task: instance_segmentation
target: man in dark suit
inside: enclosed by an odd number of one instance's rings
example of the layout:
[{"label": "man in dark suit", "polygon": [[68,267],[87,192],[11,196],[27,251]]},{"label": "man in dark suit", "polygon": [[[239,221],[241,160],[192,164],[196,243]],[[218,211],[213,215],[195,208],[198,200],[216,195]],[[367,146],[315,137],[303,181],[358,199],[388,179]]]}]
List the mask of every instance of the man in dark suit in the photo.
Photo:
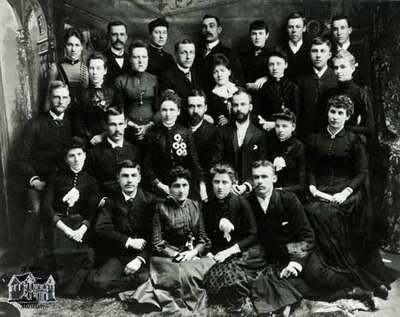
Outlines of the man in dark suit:
[{"label": "man in dark suit", "polygon": [[192,132],[194,141],[200,164],[204,172],[207,174],[211,167],[211,159],[210,150],[214,148],[214,144],[217,130],[215,126],[204,119],[205,114],[207,110],[206,97],[205,93],[201,90],[194,89],[189,94],[187,99],[189,119],[189,125]]},{"label": "man in dark suit", "polygon": [[[274,189],[274,184],[277,180],[273,164],[262,160],[253,162],[251,171],[255,190],[253,194],[249,196],[248,200],[253,211],[257,226],[258,240],[265,251],[265,259],[270,269],[267,274],[260,274],[254,282],[254,303],[259,313],[266,314],[272,312],[268,309],[278,309],[293,304],[292,298],[293,286],[297,288],[295,292],[310,291],[302,278],[307,268],[307,258],[315,243],[315,236],[302,206],[295,194],[287,191]],[[265,288],[261,286],[269,283],[274,284],[278,279],[282,279],[278,287]],[[270,299],[268,304],[264,303],[266,298]],[[267,297],[264,291],[271,291]],[[275,279],[271,279],[271,275],[275,275]],[[290,302],[285,302],[288,298]]]},{"label": "man in dark suit", "polygon": [[308,135],[313,132],[318,132],[321,128],[325,127],[325,122],[326,110],[323,101],[326,92],[337,86],[337,80],[334,71],[328,66],[328,62],[331,57],[331,42],[327,38],[316,37],[311,42],[310,55],[312,63],[312,67],[303,75],[299,78],[298,83],[301,98],[297,132],[299,138],[305,141]]},{"label": "man in dark suit", "polygon": [[199,88],[200,82],[196,70],[192,68],[195,56],[195,45],[191,40],[185,39],[177,42],[175,45],[175,54],[177,63],[161,74],[159,86],[161,93],[167,89],[172,89],[179,95],[183,102],[180,117],[180,121],[184,126],[188,126],[187,99],[192,89]]},{"label": "man in dark suit", "polygon": [[129,159],[135,161],[140,162],[140,154],[138,149],[133,145],[124,139],[125,129],[127,124],[124,113],[115,108],[111,108],[106,112],[107,122],[107,134],[103,141],[90,149],[88,154],[87,163],[87,169],[98,181],[100,189],[101,197],[110,197],[118,188],[118,183],[116,179],[117,169],[117,163],[122,160]]},{"label": "man in dark suit", "polygon": [[239,90],[233,94],[232,101],[232,115],[234,122],[223,127],[217,131],[217,135],[215,143],[215,149],[213,154],[212,163],[214,164],[222,162],[230,164],[238,174],[240,185],[234,185],[233,190],[235,194],[239,195],[252,191],[251,180],[251,168],[253,161],[266,158],[267,154],[266,136],[263,131],[251,123],[250,119],[250,115],[252,108],[251,97],[246,90],[239,88]]},{"label": "man in dark suit", "polygon": [[130,63],[128,55],[125,51],[125,45],[127,41],[128,37],[127,32],[127,27],[125,23],[121,21],[113,21],[108,24],[107,29],[110,43],[110,47],[105,53],[107,60],[107,66],[106,83],[109,85],[113,85],[115,78],[120,75],[130,70]]},{"label": "man in dark suit", "polygon": [[39,239],[41,199],[50,174],[61,166],[63,162],[63,150],[72,135],[70,119],[65,113],[71,101],[68,86],[60,81],[52,81],[49,89],[50,99],[50,110],[43,114],[28,121],[23,132],[22,144],[19,146],[17,156],[17,164],[27,187],[27,212],[25,218],[22,257],[26,260],[30,260],[37,255],[39,243]]},{"label": "man in dark suit", "polygon": [[103,248],[108,252],[108,258],[102,266],[91,274],[88,284],[98,291],[112,294],[129,289],[133,289],[147,280],[148,276],[148,266],[151,247],[151,234],[152,210],[156,199],[153,195],[142,190],[139,185],[141,181],[141,170],[139,164],[130,160],[124,160],[118,164],[117,173],[119,189],[114,195],[107,199],[100,212],[96,225],[96,231]]},{"label": "man in dark suit", "polygon": [[148,67],[147,71],[152,74],[158,76],[167,69],[173,66],[175,63],[172,55],[164,51],[164,47],[166,44],[168,37],[168,32],[169,24],[165,18],[158,18],[151,21],[148,26],[150,37],[150,43],[148,47],[148,54],[149,58]]},{"label": "man in dark suit", "polygon": [[219,37],[222,32],[222,28],[218,17],[206,14],[202,19],[201,30],[203,38],[203,42],[196,54],[195,64],[200,76],[202,89],[209,91],[214,85],[214,80],[212,74],[213,60],[213,56],[218,53],[224,54],[228,59],[230,63],[232,72],[233,81],[242,84],[244,81],[240,62],[235,53],[229,48],[225,46],[219,41]]},{"label": "man in dark suit", "polygon": [[357,65],[356,71],[353,76],[356,83],[360,85],[370,85],[371,81],[371,68],[370,55],[369,48],[361,41],[357,42],[351,41],[350,36],[353,30],[351,23],[348,17],[344,15],[339,14],[334,16],[331,21],[331,26],[333,43],[332,56],[335,56],[338,51],[343,49],[349,51],[355,58]]},{"label": "man in dark suit", "polygon": [[282,49],[285,51],[288,56],[288,67],[286,71],[286,77],[293,81],[297,81],[298,78],[308,70],[311,64],[309,53],[309,47],[308,43],[304,40],[304,34],[306,31],[306,21],[304,16],[299,13],[295,12],[287,17],[286,27],[288,40],[282,45]]}]

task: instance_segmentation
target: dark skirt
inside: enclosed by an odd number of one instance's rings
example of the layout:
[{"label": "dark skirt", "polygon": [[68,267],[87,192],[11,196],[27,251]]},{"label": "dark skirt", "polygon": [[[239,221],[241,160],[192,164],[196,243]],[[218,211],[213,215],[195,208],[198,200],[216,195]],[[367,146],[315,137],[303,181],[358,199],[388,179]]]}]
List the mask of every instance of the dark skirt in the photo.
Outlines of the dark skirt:
[{"label": "dark skirt", "polygon": [[[84,243],[79,243],[66,237],[65,234],[58,229],[54,229],[54,238],[53,259],[54,263],[53,270],[56,276],[57,288],[60,293],[70,296],[74,296],[77,295],[80,289],[84,284],[86,279],[90,272],[94,264],[94,253],[92,249]],[[81,226],[82,218],[78,215],[72,215],[67,218],[63,218],[62,220],[66,225],[75,230]]]},{"label": "dark skirt", "polygon": [[[326,202],[317,201],[312,203],[305,208],[316,235],[317,245],[314,256],[318,263],[319,269],[315,272],[318,282],[319,287],[326,290],[335,291],[341,288],[352,286],[360,287],[366,290],[373,290],[383,284],[389,286],[398,276],[398,272],[392,270],[386,267],[383,263],[378,248],[368,248],[361,244],[363,228],[360,228],[360,220],[363,216],[362,213],[365,212],[365,205],[359,192],[349,198],[345,203],[339,206]],[[336,274],[327,274],[332,271]]]},{"label": "dark skirt", "polygon": [[128,303],[132,307],[139,312],[144,310],[149,311],[160,311],[164,314],[174,314],[186,312],[189,313],[202,313],[206,308],[207,299],[203,284],[204,274],[215,264],[214,260],[207,258],[196,259],[189,262],[175,263],[171,258],[157,257],[152,257],[150,264],[150,279],[140,286],[137,290],[124,292],[119,294],[121,300]]}]

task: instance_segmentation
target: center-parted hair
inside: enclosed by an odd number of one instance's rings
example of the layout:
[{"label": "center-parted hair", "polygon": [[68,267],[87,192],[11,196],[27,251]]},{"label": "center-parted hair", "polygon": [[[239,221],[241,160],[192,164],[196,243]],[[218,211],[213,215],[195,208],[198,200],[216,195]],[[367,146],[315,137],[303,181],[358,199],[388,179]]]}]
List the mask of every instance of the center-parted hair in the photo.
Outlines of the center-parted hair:
[{"label": "center-parted hair", "polygon": [[105,55],[104,55],[100,52],[94,52],[88,57],[87,61],[87,65],[89,68],[90,61],[93,60],[97,59],[102,60],[104,64],[104,68],[107,68],[107,59]]},{"label": "center-parted hair", "polygon": [[255,169],[261,167],[270,167],[273,172],[274,176],[276,173],[275,169],[274,164],[267,160],[257,160],[252,163],[252,169]]},{"label": "center-parted hair", "polygon": [[214,179],[215,175],[220,174],[228,174],[232,182],[232,183],[236,183],[237,179],[235,169],[234,171],[233,167],[228,164],[220,163],[219,163],[215,165],[210,169],[210,177],[211,181]]},{"label": "center-parted hair", "polygon": [[168,173],[168,180],[167,178],[168,184],[166,185],[170,186],[177,180],[181,178],[185,179],[190,183],[192,177],[191,172],[187,169],[186,169],[181,166],[178,166],[174,168]]},{"label": "center-parted hair", "polygon": [[160,17],[151,21],[148,25],[149,34],[150,33],[152,33],[155,28],[161,26],[166,27],[167,29],[169,28],[169,24],[165,17]]},{"label": "center-parted hair", "polygon": [[265,21],[261,20],[254,20],[249,26],[249,33],[254,30],[265,30],[267,34],[269,31],[268,27]]},{"label": "center-parted hair", "polygon": [[296,117],[295,113],[288,108],[286,107],[284,107],[281,111],[273,114],[273,120],[275,120],[279,119],[289,121],[295,124],[296,122]]},{"label": "center-parted hair", "polygon": [[278,47],[275,47],[268,55],[267,62],[272,57],[279,57],[283,59],[284,59],[285,62],[288,62],[288,56],[285,51],[284,51]]},{"label": "center-parted hair", "polygon": [[64,44],[66,44],[66,43],[70,37],[74,36],[78,38],[80,40],[82,47],[84,43],[84,37],[82,31],[78,28],[73,27],[66,30],[63,37],[64,41]]},{"label": "center-parted hair", "polygon": [[345,109],[348,116],[352,116],[354,112],[354,105],[351,99],[346,95],[337,95],[330,98],[327,103],[327,111],[329,111],[330,107],[339,108],[341,108]]},{"label": "center-parted hair", "polygon": [[357,67],[357,63],[355,59],[354,55],[352,55],[349,51],[342,49],[341,48],[332,58],[332,62],[334,62],[339,59],[345,59],[349,61],[350,65]]},{"label": "center-parted hair", "polygon": [[166,89],[166,90],[162,92],[160,99],[160,105],[165,101],[171,101],[175,103],[180,110],[181,106],[181,99],[177,93],[174,90],[170,89]]},{"label": "center-parted hair", "polygon": [[78,149],[82,149],[85,153],[86,152],[86,148],[85,143],[82,138],[75,136],[68,140],[63,150],[64,154],[64,156],[66,156],[70,150],[80,148]]},{"label": "center-parted hair", "polygon": [[128,49],[128,53],[130,57],[132,57],[132,53],[133,49],[138,48],[146,48],[144,49],[148,50],[148,46],[147,45],[144,41],[138,40],[137,40],[131,44],[130,45]]},{"label": "center-parted hair", "polygon": [[332,45],[330,40],[326,37],[316,36],[318,37],[314,37],[311,41],[311,45],[310,48],[314,45],[321,45],[326,44],[329,48],[331,50]]},{"label": "center-parted hair", "polygon": [[221,65],[224,66],[229,69],[231,69],[231,67],[229,59],[224,54],[220,53],[217,53],[212,56],[212,69],[216,69],[214,68]]},{"label": "center-parted hair", "polygon": [[130,160],[131,159],[127,159],[125,160],[119,161],[117,164],[117,175],[119,175],[122,169],[125,168],[136,168],[140,174],[141,172],[141,168],[138,162]]}]

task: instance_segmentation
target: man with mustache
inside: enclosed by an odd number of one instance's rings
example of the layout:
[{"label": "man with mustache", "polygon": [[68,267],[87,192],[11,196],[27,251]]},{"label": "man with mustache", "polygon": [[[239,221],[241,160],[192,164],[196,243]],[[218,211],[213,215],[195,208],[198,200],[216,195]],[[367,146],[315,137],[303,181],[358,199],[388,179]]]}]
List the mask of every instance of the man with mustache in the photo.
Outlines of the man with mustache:
[{"label": "man with mustache", "polygon": [[286,21],[287,41],[283,44],[281,48],[285,51],[288,57],[288,67],[286,73],[286,75],[290,80],[295,81],[310,67],[309,48],[309,44],[305,40],[303,36],[306,31],[306,21],[304,16],[297,12],[293,12],[295,13],[290,14]]},{"label": "man with mustache", "polygon": [[87,169],[97,180],[99,184],[101,197],[110,197],[118,188],[118,183],[115,176],[117,173],[117,163],[122,160],[129,159],[135,161],[140,162],[140,156],[139,151],[136,146],[133,145],[124,139],[125,129],[127,125],[127,121],[124,114],[121,110],[112,107],[106,112],[107,128],[106,135],[102,142],[91,148],[88,154],[87,163]]},{"label": "man with mustache", "polygon": [[105,53],[107,60],[106,69],[107,67],[106,81],[109,85],[113,84],[116,77],[130,70],[130,66],[128,54],[125,51],[125,45],[127,41],[128,37],[127,32],[127,27],[125,23],[121,21],[113,21],[108,24],[107,29],[110,43],[110,47]]},{"label": "man with mustache", "polygon": [[212,74],[213,68],[213,56],[218,53],[224,54],[228,59],[230,63],[232,71],[232,76],[234,81],[240,84],[244,82],[240,62],[233,50],[225,46],[220,42],[219,37],[222,32],[222,28],[218,17],[207,14],[202,18],[201,31],[203,38],[203,42],[196,54],[195,64],[200,76],[202,88],[206,91],[213,89],[214,81]]},{"label": "man with mustache", "polygon": [[162,17],[151,21],[148,26],[150,38],[150,42],[148,48],[149,59],[148,72],[154,75],[158,76],[170,67],[174,66],[174,60],[171,54],[165,52],[163,48],[166,44],[168,38],[168,34],[169,24],[166,19]]},{"label": "man with mustache", "polygon": [[202,90],[193,89],[189,94],[187,98],[187,102],[189,119],[188,123],[193,135],[194,142],[201,167],[206,172],[210,170],[211,166],[211,159],[210,150],[214,148],[214,142],[217,131],[216,127],[204,119],[207,110],[206,95]]},{"label": "man with mustache", "polygon": [[239,183],[233,186],[233,193],[237,195],[241,195],[252,190],[251,179],[251,165],[253,161],[260,159],[265,159],[267,155],[267,150],[266,137],[263,131],[255,126],[251,121],[250,115],[253,108],[251,96],[246,90],[240,88],[232,95],[232,116],[234,121],[218,130],[215,143],[215,148],[212,155],[212,164],[224,162],[230,164],[237,171]]},{"label": "man with mustache", "polygon": [[298,120],[298,136],[304,141],[310,133],[319,131],[324,126],[325,120],[325,106],[322,100],[325,93],[331,89],[337,86],[337,80],[334,71],[329,67],[328,62],[332,55],[331,52],[331,43],[329,39],[319,37],[315,37],[311,42],[310,55],[312,63],[312,67],[303,75],[299,78],[298,83],[300,94],[300,108]]},{"label": "man with mustache", "polygon": [[41,202],[50,174],[58,169],[62,166],[63,150],[72,135],[71,128],[71,122],[69,116],[65,113],[70,104],[71,100],[68,86],[60,81],[54,81],[50,83],[49,90],[50,110],[43,114],[28,121],[23,132],[22,143],[18,148],[17,157],[17,166],[26,184],[27,196],[27,208],[24,221],[23,243],[22,256],[25,261],[33,260],[38,251],[40,235],[40,222]]}]

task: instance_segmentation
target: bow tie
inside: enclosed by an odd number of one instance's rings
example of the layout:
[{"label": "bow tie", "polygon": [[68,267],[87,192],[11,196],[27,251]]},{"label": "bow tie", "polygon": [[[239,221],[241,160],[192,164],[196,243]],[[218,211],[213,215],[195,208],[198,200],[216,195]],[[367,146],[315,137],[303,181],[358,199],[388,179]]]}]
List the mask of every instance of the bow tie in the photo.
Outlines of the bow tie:
[{"label": "bow tie", "polygon": [[61,126],[63,123],[63,119],[55,118],[57,119],[53,119],[53,120],[56,125],[57,126]]}]

